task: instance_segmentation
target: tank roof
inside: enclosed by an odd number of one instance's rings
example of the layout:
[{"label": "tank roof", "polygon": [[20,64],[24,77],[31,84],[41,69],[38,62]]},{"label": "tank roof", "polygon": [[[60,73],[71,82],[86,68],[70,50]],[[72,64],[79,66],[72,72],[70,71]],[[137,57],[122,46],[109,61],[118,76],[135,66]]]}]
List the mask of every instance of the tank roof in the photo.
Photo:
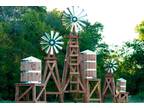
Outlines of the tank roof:
[{"label": "tank roof", "polygon": [[96,56],[96,53],[92,51],[87,49],[87,50],[82,51],[81,53],[86,54],[95,54]]},{"label": "tank roof", "polygon": [[22,59],[22,61],[26,61],[35,62],[41,62],[41,60],[32,56]]}]

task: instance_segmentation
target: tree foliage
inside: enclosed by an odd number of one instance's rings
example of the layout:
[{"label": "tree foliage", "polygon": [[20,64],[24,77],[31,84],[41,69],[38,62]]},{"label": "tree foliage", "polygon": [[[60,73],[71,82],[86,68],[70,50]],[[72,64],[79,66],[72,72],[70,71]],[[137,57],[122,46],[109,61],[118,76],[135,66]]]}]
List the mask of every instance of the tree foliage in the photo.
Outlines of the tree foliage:
[{"label": "tree foliage", "polygon": [[[15,88],[15,83],[21,82],[20,81],[20,63],[21,59],[22,59],[29,56],[34,56],[43,60],[45,53],[41,50],[39,42],[40,42],[40,37],[46,32],[53,30],[60,32],[60,35],[64,36],[68,36],[68,31],[63,26],[61,22],[61,18],[62,12],[59,11],[55,9],[48,13],[45,7],[0,7],[0,59],[0,84],[1,82],[0,89],[0,99],[7,100],[14,100]],[[91,25],[91,24],[87,25],[87,26],[84,31],[79,34],[81,38],[79,39],[80,41],[80,45],[81,51],[87,49],[94,50],[100,47],[101,49],[98,51],[103,52],[100,56],[101,60],[100,61],[102,60],[102,57],[104,57],[105,51],[101,51],[106,48],[107,45],[104,43],[99,44],[102,39],[102,35],[103,25],[97,22],[95,24]],[[68,39],[64,38],[64,40],[65,44],[63,50],[57,55],[58,59],[58,64],[60,72],[62,73],[64,61],[64,57],[66,52],[66,47]]]}]

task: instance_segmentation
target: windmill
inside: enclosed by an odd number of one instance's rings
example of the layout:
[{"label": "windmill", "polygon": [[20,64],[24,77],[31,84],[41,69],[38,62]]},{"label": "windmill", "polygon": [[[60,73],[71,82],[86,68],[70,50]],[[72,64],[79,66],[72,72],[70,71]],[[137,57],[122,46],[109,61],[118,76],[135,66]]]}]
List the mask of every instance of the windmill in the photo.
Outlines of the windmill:
[{"label": "windmill", "polygon": [[[60,102],[63,102],[62,96],[62,92],[61,87],[60,78],[57,65],[57,60],[55,54],[59,53],[59,50],[63,49],[62,48],[62,44],[63,46],[64,42],[62,42],[63,37],[61,36],[59,36],[59,32],[57,32],[51,31],[50,34],[46,33],[41,38],[40,44],[42,49],[47,55],[47,57],[45,57],[45,67],[44,71],[43,80],[45,86],[41,91],[38,96],[37,99],[39,99],[43,91],[45,90],[47,95],[53,95],[51,94],[59,95],[60,99]],[[46,87],[49,83],[50,78],[52,78],[53,79],[57,90],[55,91],[53,91],[47,90],[46,89]]]},{"label": "windmill", "polygon": [[109,89],[112,95],[114,103],[115,101],[116,103],[116,96],[115,98],[116,92],[115,82],[113,76],[113,72],[117,70],[118,66],[116,61],[113,59],[110,59],[106,60],[106,61],[104,66],[107,73],[106,72],[104,85],[103,94],[103,101],[105,97],[107,92],[108,92],[108,88]]},{"label": "windmill", "polygon": [[66,29],[70,30],[70,35],[67,37],[69,38],[68,45],[65,58],[64,70],[63,71],[62,82],[63,92],[66,93],[73,93],[77,94],[81,93],[85,95],[86,90],[84,86],[83,77],[82,73],[80,69],[80,52],[78,38],[80,37],[76,34],[82,30],[84,26],[86,26],[87,19],[86,18],[87,15],[84,10],[79,8],[78,6],[76,7],[73,6],[68,8],[63,12],[62,18],[62,22]]}]

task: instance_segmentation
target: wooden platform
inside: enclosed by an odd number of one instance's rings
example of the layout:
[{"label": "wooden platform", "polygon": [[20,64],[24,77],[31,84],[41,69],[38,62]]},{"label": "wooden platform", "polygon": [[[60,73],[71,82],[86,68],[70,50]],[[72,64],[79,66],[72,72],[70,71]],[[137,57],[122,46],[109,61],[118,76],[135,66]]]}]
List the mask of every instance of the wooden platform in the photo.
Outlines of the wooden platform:
[{"label": "wooden platform", "polygon": [[37,97],[41,89],[43,89],[44,85],[45,84],[34,84],[22,83],[18,83],[14,86],[16,87],[15,90],[16,90],[15,93],[15,100],[16,102],[25,103],[41,102],[46,102],[46,91],[43,92],[43,94],[40,99],[37,99]]},{"label": "wooden platform", "polygon": [[86,89],[87,93],[87,97],[85,98],[87,98],[87,102],[102,102],[101,91],[101,80],[99,79],[86,79],[85,82],[86,80],[86,85],[87,91]]},{"label": "wooden platform", "polygon": [[128,101],[128,94],[130,93],[126,92],[120,92],[115,95],[116,99],[116,102],[119,103],[127,103]]}]

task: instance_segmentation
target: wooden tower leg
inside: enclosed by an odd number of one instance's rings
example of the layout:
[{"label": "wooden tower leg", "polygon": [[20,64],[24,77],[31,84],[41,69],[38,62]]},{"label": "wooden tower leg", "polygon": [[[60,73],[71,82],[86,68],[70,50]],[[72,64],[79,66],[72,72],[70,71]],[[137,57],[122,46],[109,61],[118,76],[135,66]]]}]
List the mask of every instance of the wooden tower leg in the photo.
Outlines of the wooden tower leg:
[{"label": "wooden tower leg", "polygon": [[104,99],[109,89],[110,91],[110,92],[112,95],[113,102],[116,102],[115,93],[116,92],[115,88],[115,84],[114,79],[112,73],[107,73],[105,77],[104,87],[103,90],[102,99],[104,102]]}]

